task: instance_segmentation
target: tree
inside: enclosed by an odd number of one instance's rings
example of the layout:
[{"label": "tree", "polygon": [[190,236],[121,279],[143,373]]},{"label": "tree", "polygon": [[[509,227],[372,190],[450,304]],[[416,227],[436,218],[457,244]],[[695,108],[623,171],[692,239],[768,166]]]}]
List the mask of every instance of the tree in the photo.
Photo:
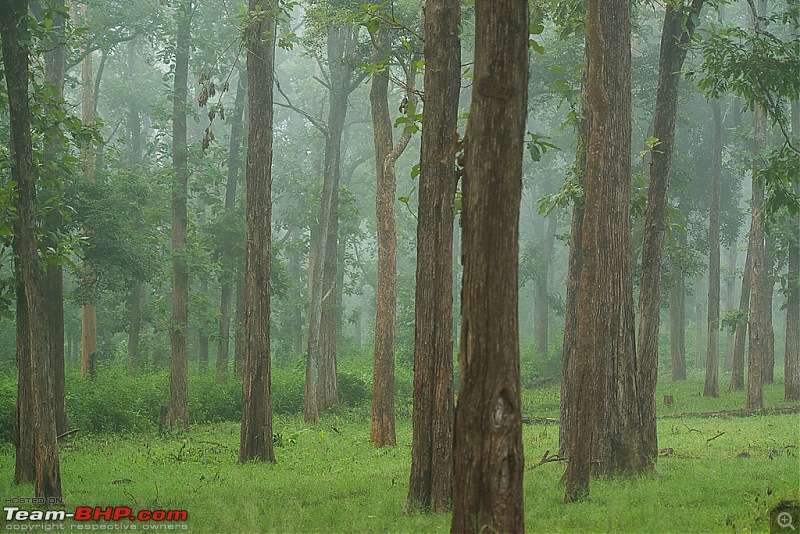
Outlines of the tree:
[{"label": "tree", "polygon": [[640,473],[652,467],[643,434],[643,422],[636,390],[637,383],[631,265],[630,194],[631,93],[630,88],[630,3],[622,0],[601,3],[596,0],[587,1],[586,34],[588,63],[587,102],[591,116],[588,138],[582,249],[583,260],[578,317],[577,356],[575,364],[574,400],[577,415],[570,431],[565,501],[571,502],[588,498],[590,474]]},{"label": "tree", "polygon": [[719,369],[720,275],[720,193],[722,173],[722,116],[718,100],[711,100],[711,106],[713,118],[712,156],[712,163],[710,197],[710,213],[708,234],[709,244],[709,278],[708,301],[708,341],[706,363],[706,374],[703,396],[719,397],[718,379]]},{"label": "tree", "polygon": [[661,41],[658,84],[653,122],[653,135],[659,142],[651,156],[650,179],[641,258],[642,266],[639,300],[639,317],[638,350],[636,354],[637,391],[641,408],[646,452],[651,457],[657,457],[658,451],[656,421],[656,388],[658,372],[658,338],[661,296],[660,285],[667,211],[669,182],[673,156],[680,73],[704,0],[693,0],[688,4],[683,0],[677,2],[667,2]]},{"label": "tree", "polygon": [[[745,345],[749,326],[746,320],[737,325],[735,334],[731,381],[729,388],[730,391],[737,391],[744,388],[744,363]],[[749,307],[751,287],[752,259],[752,246],[751,241],[748,237],[748,245],[746,253],[744,269],[742,277],[742,282],[739,306],[739,313],[747,314]]]},{"label": "tree", "polygon": [[557,219],[556,214],[550,214],[543,242],[542,257],[544,268],[537,278],[535,292],[535,309],[534,336],[540,357],[547,358],[549,335],[549,274],[551,266],[557,225]]},{"label": "tree", "polygon": [[254,459],[266,462],[274,462],[272,426],[270,344],[270,293],[272,152],[273,134],[273,91],[277,12],[279,8],[277,0],[250,0],[247,30],[248,122],[248,139],[246,169],[247,190],[246,211],[246,234],[244,354],[241,439],[239,461],[243,463]]},{"label": "tree", "polygon": [[235,216],[236,194],[239,177],[240,157],[239,152],[243,134],[243,127],[242,123],[247,85],[245,71],[239,70],[231,127],[227,168],[227,177],[225,193],[225,227],[226,231],[221,246],[221,262],[222,268],[219,329],[218,345],[215,368],[217,381],[227,381],[230,340],[231,305],[232,301],[235,269],[234,270],[233,236],[229,234]]},{"label": "tree", "polygon": [[30,376],[20,375],[20,381],[29,381],[31,398],[32,434],[33,455],[35,464],[35,496],[42,498],[62,498],[58,448],[56,437],[56,417],[52,393],[53,377],[50,347],[50,331],[48,327],[44,291],[44,273],[38,259],[36,193],[37,171],[34,163],[28,97],[29,63],[27,46],[31,39],[27,18],[27,0],[13,0],[0,13],[0,34],[9,108],[10,132],[11,176],[17,183],[16,209],[18,218],[15,224],[14,249],[17,256],[17,266],[24,289],[27,330],[24,334],[28,342],[29,353],[21,352],[30,358]]},{"label": "tree", "polygon": [[453,517],[451,532],[481,532],[485,530],[508,532],[524,532],[524,517],[522,489],[524,468],[522,436],[518,301],[519,216],[521,196],[523,141],[527,103],[529,14],[527,1],[519,0],[477,0],[475,4],[475,83],[465,139],[465,163],[462,189],[463,267],[461,344],[459,358],[459,394],[454,427]]},{"label": "tree", "polygon": [[[785,363],[784,369],[785,385],[785,401],[800,400],[800,214],[796,214],[793,219],[793,228],[788,253],[788,281],[786,322]],[[791,105],[792,118],[792,131],[795,144],[800,146],[800,103],[796,98]],[[800,180],[795,180],[795,193],[800,197]],[[793,33],[798,34],[796,26]]]},{"label": "tree", "polygon": [[176,13],[177,23],[173,101],[173,132],[172,151],[174,176],[172,186],[172,306],[170,332],[171,357],[170,362],[170,401],[167,425],[187,426],[189,422],[188,401],[188,362],[187,339],[188,321],[189,275],[186,258],[188,181],[189,173],[187,163],[188,159],[186,113],[188,82],[189,45],[193,10],[191,1],[185,0],[179,5]]},{"label": "tree", "polygon": [[461,52],[458,30],[461,18],[459,0],[426,0],[424,25],[425,97],[420,164],[417,239],[417,266],[415,304],[414,389],[412,424],[412,460],[407,507],[409,511],[419,507],[441,513],[449,507],[452,495],[454,393],[453,389],[452,288],[453,225],[456,176],[455,169],[455,142],[457,129]]}]

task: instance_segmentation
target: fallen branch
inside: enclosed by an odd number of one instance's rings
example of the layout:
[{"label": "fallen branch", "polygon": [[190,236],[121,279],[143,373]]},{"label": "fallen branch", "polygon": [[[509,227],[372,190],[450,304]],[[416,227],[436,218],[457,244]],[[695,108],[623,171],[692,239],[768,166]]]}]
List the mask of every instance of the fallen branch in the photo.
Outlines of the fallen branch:
[{"label": "fallen branch", "polygon": [[533,417],[523,417],[522,420],[523,424],[558,424],[560,419],[555,418]]},{"label": "fallen branch", "polygon": [[707,439],[707,442],[710,442],[725,434],[725,432],[723,431],[712,437]]},{"label": "fallen branch", "polygon": [[68,431],[62,434],[57,436],[57,440],[72,434],[77,432],[81,429],[77,429],[77,428]]},{"label": "fallen branch", "polygon": [[752,411],[748,411],[744,409],[713,412],[706,412],[694,413],[690,412],[665,415],[661,416],[662,419],[679,418],[688,418],[692,417],[697,418],[728,417],[744,417],[761,415],[795,414],[800,412],[800,405],[796,406],[778,407]]},{"label": "fallen branch", "polygon": [[686,423],[682,421],[682,424],[688,429],[689,433],[693,432],[697,432],[700,433],[700,430],[692,428],[689,427]]},{"label": "fallen branch", "polygon": [[537,464],[533,465],[528,468],[529,470],[538,467],[547,463],[564,461],[569,459],[566,457],[561,457],[557,455],[559,454],[554,454],[550,455],[550,451],[548,449],[544,454],[542,458]]}]

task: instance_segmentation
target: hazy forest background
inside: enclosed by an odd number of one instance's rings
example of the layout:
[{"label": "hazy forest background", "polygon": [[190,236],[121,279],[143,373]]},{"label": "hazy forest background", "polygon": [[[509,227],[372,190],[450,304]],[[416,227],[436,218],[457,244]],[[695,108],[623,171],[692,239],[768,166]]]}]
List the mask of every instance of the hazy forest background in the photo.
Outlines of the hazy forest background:
[{"label": "hazy forest background", "polygon": [[0,14],[3,68],[0,95],[0,494],[61,499],[68,512],[78,505],[186,510],[191,531],[498,531],[767,530],[785,508],[800,524],[800,106],[800,6],[791,1],[398,0],[370,3],[336,0],[41,0],[9,0]]}]

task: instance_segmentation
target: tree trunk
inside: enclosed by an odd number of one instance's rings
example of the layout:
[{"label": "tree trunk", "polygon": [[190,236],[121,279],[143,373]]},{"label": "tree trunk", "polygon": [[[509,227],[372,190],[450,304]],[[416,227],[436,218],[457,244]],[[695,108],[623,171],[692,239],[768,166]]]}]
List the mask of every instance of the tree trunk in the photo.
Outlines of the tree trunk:
[{"label": "tree trunk", "polygon": [[708,236],[709,244],[709,275],[707,327],[708,335],[704,396],[719,397],[718,377],[719,371],[720,274],[720,202],[722,150],[722,116],[718,100],[714,99],[710,103],[713,117],[712,160],[710,203],[710,212]]},{"label": "tree trunk", "polygon": [[582,250],[584,254],[578,318],[577,354],[582,355],[575,363],[576,391],[572,392],[577,409],[577,417],[569,439],[569,462],[566,473],[566,502],[588,499],[590,474],[594,472],[605,475],[641,473],[652,468],[645,439],[637,387],[634,304],[631,266],[630,197],[631,90],[630,3],[622,0],[607,1],[589,0],[587,4],[586,29],[588,64],[587,104],[591,112],[588,149]]},{"label": "tree trunk", "polygon": [[297,247],[292,250],[290,269],[290,274],[293,286],[293,297],[292,320],[293,354],[296,358],[302,356],[303,347],[302,314],[302,309],[300,304],[302,300],[302,294],[300,284],[301,280],[300,273],[300,253]]},{"label": "tree trunk", "polygon": [[246,203],[246,244],[244,354],[241,439],[239,461],[243,463],[252,460],[274,462],[272,422],[270,350],[270,290],[272,150],[273,140],[273,94],[276,30],[277,0],[249,0],[250,17],[257,9],[266,14],[249,22],[247,37],[248,107],[249,111],[246,171],[247,196]]},{"label": "tree trunk", "polygon": [[189,50],[191,28],[192,9],[190,0],[184,0],[178,9],[177,16],[177,39],[176,43],[173,106],[173,159],[174,177],[172,185],[172,281],[173,286],[170,337],[171,356],[170,363],[170,402],[167,425],[187,426],[189,422],[188,405],[188,352],[187,345],[189,282],[188,266],[185,258],[187,233],[188,159],[186,114]]},{"label": "tree trunk", "polygon": [[[673,382],[686,380],[685,328],[685,274],[681,265],[674,261],[671,267],[673,278],[673,285],[670,289],[669,294],[670,318],[670,346],[672,377]],[[685,239],[685,233],[682,238]]]},{"label": "tree trunk", "polygon": [[[15,470],[13,481],[15,485],[35,483],[36,478],[36,470],[34,442],[33,415],[33,382],[31,354],[30,324],[29,320],[27,300],[20,262],[15,259],[16,297],[16,355],[18,378],[17,396],[14,417]],[[14,255],[19,256],[19,238],[15,236],[14,245]]]},{"label": "tree trunk", "polygon": [[[735,299],[736,266],[738,259],[737,241],[730,243],[728,254],[726,284],[726,310],[734,310],[736,306]],[[732,371],[735,333],[729,328],[725,329],[726,335],[726,340],[725,353],[723,367],[724,371]]]},{"label": "tree trunk", "polygon": [[[784,373],[785,379],[784,385],[786,401],[800,400],[800,216],[796,215],[793,220],[793,228],[788,253],[788,282],[786,324],[785,361]],[[792,104],[792,130],[795,146],[800,145],[800,104],[796,99]],[[795,193],[800,197],[800,182],[795,181]]]},{"label": "tree trunk", "polygon": [[544,236],[542,252],[542,259],[546,267],[537,281],[535,292],[535,312],[534,335],[539,356],[543,359],[547,357],[548,352],[549,330],[549,272],[551,267],[554,243],[557,226],[557,218],[554,212],[549,217],[545,236]]},{"label": "tree trunk", "polygon": [[146,296],[146,285],[143,281],[135,284],[131,291],[129,300],[130,306],[130,320],[127,352],[128,354],[128,370],[130,376],[134,376],[137,370],[141,327],[141,312],[145,302]]},{"label": "tree trunk", "polygon": [[675,123],[682,66],[695,29],[695,21],[702,8],[704,0],[692,0],[691,5],[686,7],[682,1],[677,3],[667,3],[661,42],[658,83],[654,117],[654,136],[660,142],[651,155],[650,177],[647,208],[642,249],[642,268],[639,301],[638,351],[636,355],[637,393],[640,403],[646,453],[652,458],[657,457],[658,451],[656,420],[656,389],[658,373],[658,337],[660,321],[660,283],[667,213],[669,182],[674,149]]},{"label": "tree trunk", "polygon": [[519,214],[522,186],[521,175],[528,88],[528,3],[520,0],[477,0],[475,4],[475,82],[465,140],[466,165],[464,169],[462,222],[463,250],[462,322],[459,361],[459,392],[454,431],[453,517],[450,532],[524,532],[523,489],[524,460],[522,436],[518,301]]},{"label": "tree trunk", "polygon": [[[575,367],[577,360],[577,345],[578,317],[582,263],[582,243],[584,210],[583,199],[573,199],[565,305],[565,315],[564,338],[562,352],[562,371],[560,397],[559,457],[568,457],[569,440],[577,415],[574,392],[576,388]],[[589,109],[586,104],[588,86],[587,81],[588,71],[585,61],[582,73],[580,111],[580,120],[576,127],[577,140],[576,145],[575,177],[582,190],[585,186],[587,148],[590,122]]]},{"label": "tree trunk", "polygon": [[240,272],[236,278],[236,314],[234,324],[234,378],[242,378],[242,374],[244,357],[244,335],[245,303],[245,292],[244,273]]},{"label": "tree trunk", "polygon": [[703,301],[702,296],[705,292],[704,287],[704,280],[702,276],[698,276],[695,280],[694,287],[695,321],[694,356],[694,366],[697,370],[703,367],[704,339],[704,327],[706,326],[707,316],[703,307]]},{"label": "tree trunk", "polygon": [[[198,331],[198,366],[200,373],[204,374],[208,372],[209,356],[209,339],[205,329],[205,322],[201,319]],[[205,279],[200,281],[200,285],[199,290],[201,295],[207,296],[208,290],[208,283]]]},{"label": "tree trunk", "polygon": [[338,245],[339,236],[338,207],[338,186],[333,192],[333,198],[330,224],[327,237],[326,256],[323,267],[323,304],[320,327],[320,346],[318,363],[317,399],[319,411],[323,411],[330,407],[339,405],[337,382],[336,354],[337,350],[337,334],[336,319],[338,314],[336,298],[337,287]]},{"label": "tree trunk", "polygon": [[775,362],[774,339],[773,316],[773,304],[775,277],[776,237],[772,234],[765,234],[765,284],[764,288],[765,296],[765,302],[764,309],[766,313],[765,318],[765,322],[767,326],[767,348],[762,367],[763,381],[766,385],[774,383],[774,368]]},{"label": "tree trunk", "polygon": [[236,266],[233,255],[233,248],[234,236],[231,230],[234,224],[236,195],[239,177],[240,159],[240,147],[243,135],[243,128],[242,121],[247,91],[246,76],[245,71],[239,70],[237,87],[231,124],[225,199],[225,237],[221,245],[221,260],[222,268],[219,331],[219,336],[216,360],[216,380],[221,383],[228,379],[228,366],[230,339],[231,305]]},{"label": "tree trunk", "polygon": [[414,388],[412,423],[412,460],[407,507],[409,512],[419,508],[441,514],[449,508],[452,497],[454,399],[452,317],[453,295],[452,289],[454,201],[456,180],[454,139],[457,131],[461,52],[458,30],[461,18],[459,0],[426,0],[424,27],[425,37],[424,54],[426,61],[424,85],[426,90],[420,162],[415,309]]},{"label": "tree trunk", "polygon": [[[29,357],[29,378],[20,367],[20,382],[28,382],[30,389],[30,402],[25,398],[19,405],[30,409],[31,420],[18,420],[18,427],[30,425],[24,432],[19,427],[18,438],[21,446],[33,444],[35,496],[39,498],[62,498],[56,427],[56,417],[53,393],[54,382],[50,346],[50,333],[45,300],[44,273],[38,259],[36,188],[36,168],[34,164],[28,98],[29,63],[27,43],[31,40],[26,20],[27,0],[15,0],[8,3],[0,13],[0,37],[2,41],[2,55],[6,82],[10,124],[11,179],[18,183],[15,205],[18,217],[14,230],[14,249],[18,259],[17,268],[22,282],[25,304],[22,326],[26,331],[22,333],[27,342],[18,353],[18,358]],[[29,476],[29,472],[15,472],[15,482],[18,474]],[[17,416],[26,415],[18,412]]]},{"label": "tree trunk", "polygon": [[[749,325],[749,321],[746,321],[736,327],[732,367],[732,375],[729,390],[734,391],[744,389],[744,359],[745,347]],[[752,239],[748,238],[748,247],[746,252],[745,263],[742,279],[742,286],[740,298],[739,309],[742,312],[746,312],[749,308],[751,288],[752,258]]]}]

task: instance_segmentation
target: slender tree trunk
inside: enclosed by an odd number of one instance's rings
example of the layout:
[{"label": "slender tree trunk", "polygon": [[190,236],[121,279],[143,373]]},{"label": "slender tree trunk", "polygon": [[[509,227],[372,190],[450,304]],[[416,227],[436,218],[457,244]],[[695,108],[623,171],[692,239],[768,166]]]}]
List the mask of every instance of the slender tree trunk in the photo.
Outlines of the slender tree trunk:
[{"label": "slender tree trunk", "polygon": [[290,269],[290,273],[293,286],[293,301],[294,303],[292,311],[293,353],[295,357],[300,357],[303,351],[302,310],[300,303],[302,302],[302,296],[300,284],[301,280],[300,273],[300,253],[297,247],[292,250]]},{"label": "slender tree trunk", "polygon": [[546,358],[548,353],[549,329],[549,273],[552,261],[553,249],[557,224],[557,219],[556,214],[552,213],[549,217],[545,236],[543,241],[542,256],[543,262],[546,267],[537,282],[535,292],[535,312],[534,335],[538,352],[541,358]]},{"label": "slender tree trunk", "polygon": [[143,281],[135,284],[131,291],[129,299],[130,307],[130,318],[128,342],[127,353],[128,351],[128,369],[129,375],[133,376],[137,373],[141,325],[141,312],[144,306],[146,295],[146,285]]},{"label": "slender tree trunk", "polygon": [[[36,188],[37,170],[34,164],[28,98],[29,65],[27,44],[30,39],[26,16],[28,4],[26,0],[12,0],[0,12],[0,38],[2,42],[2,55],[7,91],[10,130],[11,179],[17,182],[17,196],[15,204],[18,218],[15,225],[14,245],[25,301],[24,318],[21,326],[27,330],[21,334],[27,341],[18,353],[18,358],[29,357],[30,377],[23,375],[25,366],[20,367],[20,382],[28,382],[30,389],[30,403],[25,399],[19,405],[30,409],[31,421],[18,420],[18,427],[31,425],[24,431],[18,428],[19,445],[33,445],[35,496],[39,498],[62,498],[56,427],[56,416],[53,395],[54,380],[50,347],[50,333],[45,300],[44,273],[38,259]],[[15,482],[25,482],[29,480],[17,480],[17,475],[28,475],[29,464],[23,466],[23,472],[15,471]],[[32,436],[26,436],[30,429]]]},{"label": "slender tree trunk", "polygon": [[415,308],[414,387],[412,423],[412,461],[407,506],[408,512],[420,507],[440,514],[449,508],[452,497],[454,399],[452,317],[453,295],[452,289],[454,201],[456,180],[454,139],[457,131],[461,54],[458,28],[460,23],[460,4],[458,0],[426,0],[424,25],[426,66],[424,83],[426,92],[420,163]]},{"label": "slender tree trunk", "polygon": [[706,326],[707,318],[703,305],[704,302],[702,296],[706,292],[704,286],[704,280],[702,276],[695,278],[694,291],[695,317],[694,360],[694,366],[697,370],[703,367],[704,341],[704,327]]},{"label": "slender tree trunk", "polygon": [[706,362],[706,374],[703,396],[719,397],[718,377],[719,371],[719,338],[720,306],[720,202],[722,150],[722,116],[718,100],[713,99],[710,104],[712,109],[714,130],[712,141],[712,169],[710,199],[710,214],[708,235],[709,243],[709,277],[708,300],[708,340]]},{"label": "slender tree trunk", "polygon": [[669,294],[670,318],[670,346],[672,377],[673,382],[686,380],[685,328],[685,274],[681,265],[674,261],[671,268],[673,277],[673,285],[670,289]]},{"label": "slender tree trunk", "polygon": [[177,16],[177,42],[175,56],[173,107],[173,167],[175,175],[172,186],[172,309],[170,331],[171,356],[170,361],[170,402],[167,425],[187,426],[189,422],[188,405],[188,352],[187,345],[189,282],[188,266],[185,258],[187,234],[188,158],[186,117],[189,47],[191,28],[192,9],[190,0],[184,0],[178,9]]},{"label": "slender tree trunk", "polygon": [[257,8],[268,15],[251,21],[247,37],[248,45],[247,59],[249,115],[246,172],[247,194],[247,238],[246,242],[244,354],[241,441],[239,461],[256,460],[274,462],[272,423],[270,351],[270,290],[272,149],[273,141],[273,91],[276,32],[277,0],[249,0],[250,16]]},{"label": "slender tree trunk", "polygon": [[[737,241],[733,241],[730,245],[728,252],[726,287],[726,310],[732,310],[736,308],[735,297],[736,267],[738,259]],[[723,367],[725,371],[732,371],[735,333],[729,328],[725,330],[726,334],[726,340],[725,353]]]},{"label": "slender tree trunk", "polygon": [[[582,257],[583,223],[584,212],[583,199],[574,199],[572,212],[565,307],[566,310],[562,354],[562,372],[560,398],[559,456],[568,457],[571,430],[576,423],[577,411],[574,393],[577,389],[575,371],[577,355],[578,316],[582,267],[583,262]],[[581,87],[581,118],[576,128],[577,138],[577,146],[575,166],[575,176],[582,189],[585,185],[587,148],[590,122],[589,108],[586,104],[588,86],[587,82],[588,70],[584,65]]]},{"label": "slender tree trunk", "polygon": [[[744,389],[744,358],[747,335],[749,328],[749,321],[745,321],[738,325],[735,334],[735,339],[732,366],[732,375],[729,390],[736,391]],[[752,240],[748,237],[748,246],[746,254],[744,270],[742,277],[742,286],[739,307],[739,311],[746,312],[749,308],[751,285],[752,261]]]},{"label": "slender tree trunk", "polygon": [[669,182],[674,149],[675,120],[677,112],[679,86],[682,66],[695,29],[695,21],[703,6],[704,0],[693,0],[689,6],[682,1],[667,4],[662,34],[659,64],[659,72],[655,111],[653,120],[655,137],[660,141],[651,158],[649,190],[642,251],[642,269],[639,300],[638,352],[636,353],[637,393],[640,403],[646,453],[653,458],[657,457],[658,451],[656,420],[656,389],[658,373],[658,336],[660,321],[660,278],[662,265],[667,211]]},{"label": "slender tree trunk", "polygon": [[320,347],[318,365],[317,397],[318,409],[322,411],[339,404],[337,381],[336,355],[337,351],[337,336],[336,319],[338,314],[336,298],[337,286],[339,225],[338,216],[338,187],[333,192],[333,198],[330,224],[327,237],[326,256],[323,268],[323,304],[320,327]]},{"label": "slender tree trunk", "polygon": [[522,186],[521,176],[528,79],[528,3],[520,0],[477,0],[475,4],[475,82],[466,134],[462,221],[463,249],[462,323],[459,362],[459,393],[454,430],[453,518],[450,532],[524,532],[523,490],[524,460],[522,437],[518,301],[519,214]]},{"label": "slender tree trunk", "polygon": [[236,314],[234,324],[234,378],[242,378],[243,365],[244,359],[244,331],[245,309],[245,291],[244,272],[239,272],[236,278]]},{"label": "slender tree trunk", "polygon": [[[793,228],[788,253],[788,288],[787,297],[785,358],[784,374],[785,380],[784,385],[786,401],[800,400],[800,216],[796,215],[793,220]],[[800,103],[796,99],[792,104],[792,130],[795,146],[800,146]],[[795,193],[800,197],[800,182],[795,180]],[[796,27],[793,33],[797,34]]]},{"label": "slender tree trunk", "polygon": [[770,384],[774,383],[774,370],[775,360],[774,339],[773,316],[773,304],[775,277],[774,272],[775,268],[776,246],[776,237],[772,234],[765,234],[765,285],[764,289],[765,295],[765,302],[764,309],[766,313],[765,320],[767,327],[767,348],[762,368],[763,380],[764,384]]},{"label": "slender tree trunk", "polygon": [[630,3],[622,0],[605,1],[589,0],[587,4],[586,29],[588,64],[587,104],[592,112],[588,148],[582,249],[584,253],[580,295],[577,354],[583,355],[575,364],[577,416],[569,440],[569,462],[566,473],[566,502],[588,499],[590,473],[595,472],[606,475],[639,473],[653,468],[644,435],[640,399],[637,395],[634,304],[631,266],[630,195],[631,94],[630,89]]},{"label": "slender tree trunk", "polygon": [[217,381],[222,382],[226,381],[228,377],[228,364],[230,340],[231,305],[235,272],[233,249],[234,236],[230,230],[234,225],[236,195],[239,177],[240,159],[239,153],[243,134],[242,120],[247,90],[245,71],[239,70],[237,88],[231,124],[225,199],[225,237],[221,245],[222,252],[221,257],[222,269],[220,311],[217,354],[215,364]]},{"label": "slender tree trunk", "polygon": [[[202,320],[198,332],[198,366],[200,373],[204,374],[208,371],[209,359],[209,339],[204,329],[205,327]],[[201,295],[207,295],[208,291],[208,284],[207,280],[201,280],[199,290]]]}]

